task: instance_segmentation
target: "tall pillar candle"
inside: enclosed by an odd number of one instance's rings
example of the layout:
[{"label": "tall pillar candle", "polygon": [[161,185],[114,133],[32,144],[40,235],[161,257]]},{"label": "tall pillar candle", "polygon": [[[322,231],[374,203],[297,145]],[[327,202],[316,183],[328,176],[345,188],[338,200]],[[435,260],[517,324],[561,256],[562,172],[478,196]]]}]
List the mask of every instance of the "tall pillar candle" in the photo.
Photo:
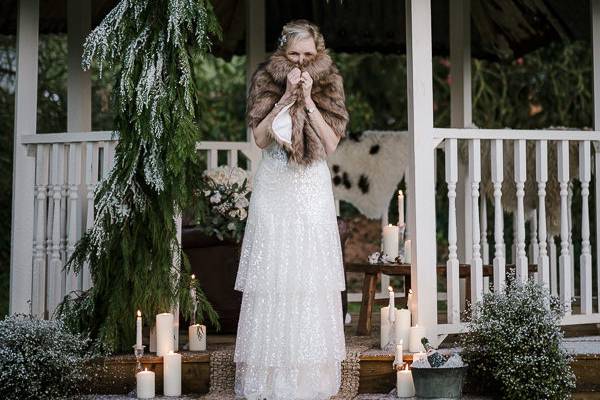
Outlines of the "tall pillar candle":
[{"label": "tall pillar candle", "polygon": [[163,383],[165,396],[181,396],[181,354],[170,351],[164,355],[164,381]]},{"label": "tall pillar candle", "polygon": [[397,397],[402,398],[411,398],[415,396],[415,389],[412,376],[412,371],[408,369],[408,364],[405,369],[399,370],[397,372]]},{"label": "tall pillar candle", "polygon": [[137,311],[136,324],[136,348],[138,349],[142,347],[142,320],[141,311],[139,310]]},{"label": "tall pillar candle", "polygon": [[189,351],[206,351],[206,325],[195,324],[190,326],[189,325],[189,330],[188,334],[189,340]]},{"label": "tall pillar candle", "polygon": [[138,399],[151,399],[155,397],[155,373],[146,369],[143,371],[141,371],[136,374],[136,391]]},{"label": "tall pillar candle", "polygon": [[396,258],[398,255],[399,230],[398,226],[390,225],[383,227],[383,253],[384,253],[393,258]]},{"label": "tall pillar candle", "polygon": [[157,315],[156,316],[156,340],[157,356],[163,356],[170,351],[174,351],[174,344],[173,321],[173,314],[169,313],[162,313]]},{"label": "tall pillar candle", "polygon": [[408,344],[410,339],[411,317],[411,312],[407,309],[398,309],[396,313],[396,332],[395,330],[396,338],[396,343],[402,342]]}]

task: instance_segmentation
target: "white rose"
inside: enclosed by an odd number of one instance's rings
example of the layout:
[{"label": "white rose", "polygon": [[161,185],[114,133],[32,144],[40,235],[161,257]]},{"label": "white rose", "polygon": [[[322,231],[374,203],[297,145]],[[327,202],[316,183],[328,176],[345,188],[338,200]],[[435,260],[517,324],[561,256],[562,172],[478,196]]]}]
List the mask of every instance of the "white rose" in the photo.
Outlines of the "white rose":
[{"label": "white rose", "polygon": [[227,225],[227,229],[231,230],[231,231],[235,230],[235,223],[231,222]]}]

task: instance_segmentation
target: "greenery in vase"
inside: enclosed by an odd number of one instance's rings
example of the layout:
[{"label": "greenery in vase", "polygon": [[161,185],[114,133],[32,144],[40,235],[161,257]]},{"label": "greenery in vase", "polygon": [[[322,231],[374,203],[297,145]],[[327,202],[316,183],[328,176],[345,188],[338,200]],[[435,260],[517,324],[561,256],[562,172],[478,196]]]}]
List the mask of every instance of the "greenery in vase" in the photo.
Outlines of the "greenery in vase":
[{"label": "greenery in vase", "polygon": [[549,294],[547,289],[532,280],[522,283],[517,282],[513,275],[502,290],[484,294],[483,301],[473,305],[471,319],[467,325],[467,332],[462,338],[462,357],[469,366],[469,379],[474,384],[484,385],[480,389],[488,393],[492,393],[504,399],[524,400],[547,399],[563,400],[569,398],[575,387],[575,377],[570,365],[571,357],[561,345],[563,335],[559,323],[564,313],[564,307],[558,298]]},{"label": "greenery in vase", "polygon": [[251,188],[249,176],[246,171],[238,167],[221,166],[217,168],[205,171],[202,176],[201,190],[197,206],[199,227],[206,235],[214,235],[221,240],[232,240],[238,243],[242,240],[245,226]]},{"label": "greenery in vase", "polygon": [[[196,125],[195,82],[191,65],[194,56],[205,54],[210,50],[210,37],[220,37],[220,30],[210,0],[120,0],[85,40],[82,65],[87,70],[96,59],[101,74],[103,67],[114,67],[116,79],[113,96],[116,129],[119,133],[114,166],[107,178],[101,182],[95,193],[95,224],[78,243],[67,266],[78,272],[89,265],[94,284],[89,295],[93,306],[84,308],[92,313],[85,320],[90,335],[101,340],[107,348],[116,351],[130,351],[135,339],[135,315],[138,308],[147,316],[170,311],[177,305],[184,316],[190,320],[194,309],[190,296],[189,264],[177,239],[176,215],[190,205],[202,170],[194,146],[199,139]],[[218,326],[216,313],[201,295],[197,311],[206,311],[209,318]]]}]

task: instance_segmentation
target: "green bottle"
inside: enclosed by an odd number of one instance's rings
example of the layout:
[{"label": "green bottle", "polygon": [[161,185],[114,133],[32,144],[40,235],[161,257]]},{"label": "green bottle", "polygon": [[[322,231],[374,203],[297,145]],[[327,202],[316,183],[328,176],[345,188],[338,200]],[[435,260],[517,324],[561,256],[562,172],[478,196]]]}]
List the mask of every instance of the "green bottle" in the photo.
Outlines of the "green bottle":
[{"label": "green bottle", "polygon": [[440,367],[447,361],[446,358],[435,349],[433,348],[426,337],[422,337],[421,341],[427,353],[427,358],[429,363],[431,367],[436,368]]}]

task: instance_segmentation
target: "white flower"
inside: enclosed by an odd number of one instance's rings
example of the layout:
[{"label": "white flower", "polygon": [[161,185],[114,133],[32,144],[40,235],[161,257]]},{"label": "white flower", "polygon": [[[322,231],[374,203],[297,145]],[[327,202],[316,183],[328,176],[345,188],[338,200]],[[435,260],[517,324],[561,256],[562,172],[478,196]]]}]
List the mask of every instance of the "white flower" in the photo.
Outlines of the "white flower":
[{"label": "white flower", "polygon": [[207,197],[211,195],[211,190],[205,190],[204,193],[205,197]]},{"label": "white flower", "polygon": [[244,220],[247,216],[247,211],[244,209],[240,209],[238,210],[239,214],[240,220]]},{"label": "white flower", "polygon": [[235,203],[235,207],[239,209],[241,209],[246,208],[249,204],[249,203],[246,197],[240,197]]},{"label": "white flower", "polygon": [[380,254],[379,252],[374,252],[368,256],[368,263],[371,264],[376,264],[379,262]]},{"label": "white flower", "polygon": [[213,195],[210,198],[210,202],[213,203],[219,203],[221,200],[221,194],[217,191],[215,191]]},{"label": "white flower", "polygon": [[238,214],[237,210],[232,210],[229,212],[229,216],[235,218]]},{"label": "white flower", "polygon": [[231,222],[227,225],[227,229],[232,231],[235,230],[235,223]]}]

